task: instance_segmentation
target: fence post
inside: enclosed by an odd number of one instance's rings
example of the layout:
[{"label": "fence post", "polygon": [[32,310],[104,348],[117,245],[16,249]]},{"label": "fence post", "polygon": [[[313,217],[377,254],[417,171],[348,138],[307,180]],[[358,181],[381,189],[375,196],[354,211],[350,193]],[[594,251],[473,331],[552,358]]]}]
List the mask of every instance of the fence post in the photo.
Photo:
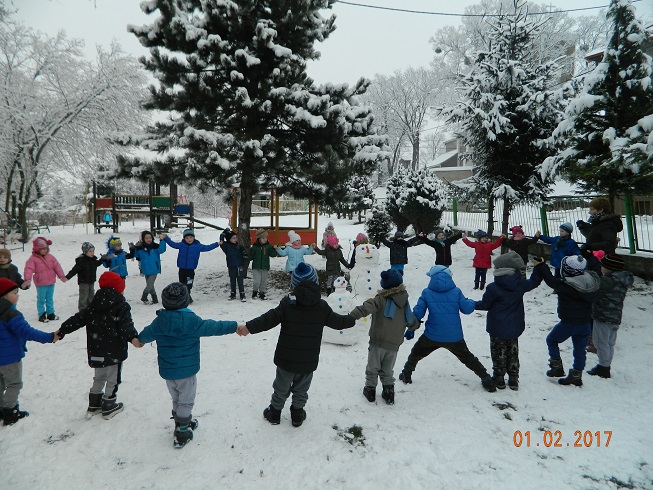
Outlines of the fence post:
[{"label": "fence post", "polygon": [[629,243],[629,254],[636,254],[634,227],[634,223],[633,200],[632,195],[625,195],[624,198],[625,209],[626,221],[627,234]]},{"label": "fence post", "polygon": [[542,234],[546,236],[549,236],[548,223],[546,211],[546,207],[544,205],[540,207],[540,218],[541,222]]},{"label": "fence post", "polygon": [[453,225],[456,226],[458,225],[457,206],[457,198],[453,198],[452,203],[453,221]]}]

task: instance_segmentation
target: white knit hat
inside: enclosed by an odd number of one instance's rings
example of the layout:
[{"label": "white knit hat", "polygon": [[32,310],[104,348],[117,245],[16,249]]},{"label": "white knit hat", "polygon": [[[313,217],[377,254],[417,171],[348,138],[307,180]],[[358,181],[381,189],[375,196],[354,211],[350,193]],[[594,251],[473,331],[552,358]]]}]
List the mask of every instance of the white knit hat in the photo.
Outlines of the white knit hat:
[{"label": "white knit hat", "polygon": [[290,243],[293,243],[298,240],[302,240],[301,239],[300,235],[295,232],[294,230],[290,230],[288,233],[288,235]]},{"label": "white knit hat", "polygon": [[580,254],[575,256],[566,256],[562,259],[561,264],[561,273],[563,277],[570,277],[582,275],[587,265],[587,261]]}]

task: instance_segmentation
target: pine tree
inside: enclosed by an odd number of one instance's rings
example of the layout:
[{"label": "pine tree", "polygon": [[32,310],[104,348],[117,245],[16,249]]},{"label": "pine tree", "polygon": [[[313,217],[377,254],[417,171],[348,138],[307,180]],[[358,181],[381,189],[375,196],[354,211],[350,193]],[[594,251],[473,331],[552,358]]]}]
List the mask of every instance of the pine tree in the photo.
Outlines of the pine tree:
[{"label": "pine tree", "polygon": [[398,203],[402,213],[410,223],[416,233],[433,231],[439,224],[442,214],[447,202],[447,194],[443,182],[434,175],[429,174],[425,169],[420,171],[410,171],[404,184],[404,191],[400,197]]},{"label": "pine tree", "polygon": [[382,205],[377,203],[373,207],[371,213],[371,217],[367,219],[365,227],[369,240],[375,244],[378,248],[381,238],[386,237],[392,229],[392,221]]},{"label": "pine tree", "polygon": [[614,30],[609,42],[602,61],[593,72],[585,77],[583,89],[568,106],[564,118],[552,135],[561,153],[548,159],[543,166],[543,171],[553,174],[561,171],[586,191],[607,193],[612,200],[617,195],[653,193],[653,66],[651,57],[643,51],[643,45],[652,38],[635,16],[635,10],[631,0],[612,0],[607,16],[612,21]]},{"label": "pine tree", "polygon": [[538,201],[545,195],[550,182],[535,171],[551,152],[542,142],[554,130],[562,105],[562,91],[553,91],[549,89],[554,83],[559,70],[555,61],[540,62],[532,40],[546,19],[537,21],[528,15],[524,2],[514,1],[515,14],[502,16],[490,21],[488,50],[478,53],[474,67],[470,74],[461,77],[465,90],[459,103],[444,111],[450,122],[460,124],[463,141],[472,148],[472,160],[475,164],[476,174],[469,184],[478,187],[478,198],[489,190],[494,199],[502,199],[504,204],[502,230],[506,234],[512,205],[517,201]]},{"label": "pine tree", "polygon": [[400,202],[405,191],[405,182],[407,181],[410,170],[400,165],[396,169],[394,174],[388,179],[387,186],[387,191],[385,209],[398,231],[405,231],[410,224],[410,220],[404,214],[400,205]]},{"label": "pine tree", "polygon": [[154,162],[131,156],[120,158],[121,176],[154,177],[163,184],[182,181],[195,183],[201,188],[229,188],[238,182],[241,199],[238,218],[241,238],[248,243],[252,195],[273,185],[280,191],[328,203],[334,187],[341,185],[353,174],[369,175],[374,169],[384,138],[374,135],[370,129],[372,121],[370,110],[358,104],[357,97],[365,92],[370,82],[362,78],[352,87],[342,83],[316,86],[306,73],[306,62],[320,57],[313,44],[327,38],[335,28],[334,17],[324,18],[319,10],[331,8],[334,0],[247,0],[220,2],[201,2],[197,0],[154,0],[141,3],[145,13],[159,15],[150,25],[128,27],[151,52],[142,62],[158,81],[145,104],[146,109],[170,113],[169,119],[151,126],[144,135],[126,135],[122,142],[158,152],[160,156]]}]

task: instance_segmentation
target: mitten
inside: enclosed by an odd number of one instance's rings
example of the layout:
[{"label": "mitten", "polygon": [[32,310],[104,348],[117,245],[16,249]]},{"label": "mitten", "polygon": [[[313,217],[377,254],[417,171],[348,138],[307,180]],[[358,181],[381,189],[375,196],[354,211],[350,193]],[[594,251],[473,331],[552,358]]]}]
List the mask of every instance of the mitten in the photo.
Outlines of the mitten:
[{"label": "mitten", "polygon": [[411,340],[414,338],[415,332],[412,330],[407,329],[404,335],[405,339],[407,340]]}]

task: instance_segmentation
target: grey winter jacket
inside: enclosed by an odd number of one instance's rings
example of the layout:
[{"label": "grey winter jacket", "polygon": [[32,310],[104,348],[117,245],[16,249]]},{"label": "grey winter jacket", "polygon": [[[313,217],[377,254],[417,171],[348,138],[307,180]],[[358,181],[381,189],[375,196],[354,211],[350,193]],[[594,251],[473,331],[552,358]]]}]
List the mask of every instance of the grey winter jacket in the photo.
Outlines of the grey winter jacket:
[{"label": "grey winter jacket", "polygon": [[621,322],[622,316],[623,304],[627,290],[634,285],[634,279],[632,273],[625,271],[616,271],[601,277],[599,290],[592,307],[592,318],[598,321],[618,326]]},{"label": "grey winter jacket", "polygon": [[[354,308],[349,314],[357,320],[371,314],[372,318],[369,334],[371,345],[398,352],[399,346],[403,343],[405,328],[418,329],[419,323],[417,319],[413,319],[413,323],[407,324],[405,309],[408,303],[408,294],[404,285],[402,284],[394,288],[379,290],[376,296],[366,301],[361,305]],[[386,303],[390,298],[395,302],[396,308],[393,318],[385,318]]]}]

